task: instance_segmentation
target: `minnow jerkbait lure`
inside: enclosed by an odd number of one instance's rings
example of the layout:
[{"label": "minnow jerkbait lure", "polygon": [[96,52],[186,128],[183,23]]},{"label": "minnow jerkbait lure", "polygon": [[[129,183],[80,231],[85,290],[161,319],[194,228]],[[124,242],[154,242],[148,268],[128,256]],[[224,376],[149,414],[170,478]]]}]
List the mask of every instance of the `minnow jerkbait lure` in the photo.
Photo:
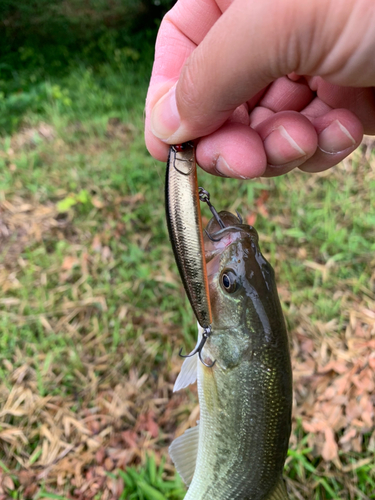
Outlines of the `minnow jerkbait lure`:
[{"label": "minnow jerkbait lure", "polygon": [[180,145],[171,146],[167,164],[165,193],[166,203],[166,216],[169,234],[175,258],[185,290],[198,322],[203,329],[203,339],[192,354],[198,353],[200,357],[205,342],[211,333],[212,318],[205,259],[198,184],[197,179],[197,170],[195,158],[195,148],[193,143],[188,142]]}]

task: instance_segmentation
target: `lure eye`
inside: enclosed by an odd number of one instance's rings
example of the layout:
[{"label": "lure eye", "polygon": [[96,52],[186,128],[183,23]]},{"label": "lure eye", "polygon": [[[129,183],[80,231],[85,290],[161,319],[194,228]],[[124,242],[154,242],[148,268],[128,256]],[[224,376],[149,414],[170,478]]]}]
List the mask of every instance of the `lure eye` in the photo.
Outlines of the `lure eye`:
[{"label": "lure eye", "polygon": [[224,290],[229,293],[233,293],[237,290],[238,286],[238,282],[236,274],[231,270],[224,270],[221,275],[221,284]]},{"label": "lure eye", "polygon": [[189,147],[193,146],[191,142],[187,142],[185,143],[174,145],[172,147],[175,151],[176,152],[182,152]]}]

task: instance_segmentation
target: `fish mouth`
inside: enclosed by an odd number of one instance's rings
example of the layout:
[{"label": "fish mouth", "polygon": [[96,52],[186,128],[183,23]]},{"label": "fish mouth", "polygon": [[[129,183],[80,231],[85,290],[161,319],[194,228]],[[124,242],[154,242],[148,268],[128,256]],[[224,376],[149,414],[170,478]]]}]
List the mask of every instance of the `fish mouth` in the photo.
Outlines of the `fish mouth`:
[{"label": "fish mouth", "polygon": [[[219,214],[220,219],[224,224],[225,228],[237,226],[241,224],[241,222],[238,217],[230,212],[226,211],[221,211]],[[211,234],[211,233],[215,233],[223,229],[218,220],[214,217],[212,217],[207,226],[206,231]]]},{"label": "fish mouth", "polygon": [[219,216],[225,226],[223,229],[215,217],[210,220],[205,231],[204,242],[206,259],[206,263],[212,260],[216,255],[220,254],[229,246],[236,241],[250,238],[251,242],[258,248],[258,234],[254,227],[243,223],[236,215],[226,211],[220,211]]}]

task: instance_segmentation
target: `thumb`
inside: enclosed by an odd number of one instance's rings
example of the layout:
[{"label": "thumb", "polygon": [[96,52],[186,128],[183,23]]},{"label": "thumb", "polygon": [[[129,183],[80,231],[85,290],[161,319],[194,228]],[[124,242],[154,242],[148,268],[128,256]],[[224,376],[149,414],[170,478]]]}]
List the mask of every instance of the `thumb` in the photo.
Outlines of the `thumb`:
[{"label": "thumb", "polygon": [[[293,72],[306,75],[327,74],[333,82],[341,79],[333,73],[340,65],[340,50],[334,51],[336,59],[330,66],[328,56],[342,39],[344,25],[359,26],[353,22],[353,14],[359,20],[364,12],[358,12],[358,4],[369,5],[365,0],[359,1],[354,9],[355,0],[340,3],[341,7],[338,12],[333,0],[317,0],[313,2],[302,2],[298,0],[265,0],[259,1],[235,0],[217,21],[200,44],[193,52],[183,67],[179,80],[154,106],[151,116],[151,128],[154,135],[168,144],[180,143],[210,134],[221,126],[238,106],[248,101],[277,78]],[[350,47],[356,47],[353,37],[360,41],[361,29],[345,30],[350,37]],[[344,45],[342,51],[343,63],[348,59],[348,47]]]}]

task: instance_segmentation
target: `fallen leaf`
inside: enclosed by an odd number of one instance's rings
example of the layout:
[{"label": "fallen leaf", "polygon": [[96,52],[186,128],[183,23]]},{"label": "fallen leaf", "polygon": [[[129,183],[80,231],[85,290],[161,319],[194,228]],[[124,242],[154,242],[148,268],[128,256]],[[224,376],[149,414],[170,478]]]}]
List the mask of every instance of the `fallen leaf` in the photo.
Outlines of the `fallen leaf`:
[{"label": "fallen leaf", "polygon": [[337,458],[338,458],[338,446],[335,440],[334,433],[332,429],[328,427],[327,427],[324,432],[325,440],[322,451],[322,457],[327,461],[331,461]]},{"label": "fallen leaf", "polygon": [[79,264],[79,261],[77,257],[71,256],[65,256],[61,268],[64,271],[70,271],[71,269]]}]

